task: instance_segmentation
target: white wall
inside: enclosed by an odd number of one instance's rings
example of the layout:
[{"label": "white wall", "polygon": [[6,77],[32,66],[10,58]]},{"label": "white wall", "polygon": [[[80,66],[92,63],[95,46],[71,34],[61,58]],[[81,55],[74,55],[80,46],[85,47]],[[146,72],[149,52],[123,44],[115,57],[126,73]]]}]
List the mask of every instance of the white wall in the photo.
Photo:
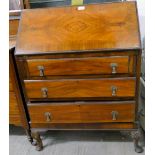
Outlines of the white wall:
[{"label": "white wall", "polygon": [[[141,36],[141,40],[144,38],[145,34],[145,0],[136,0],[137,2],[138,11],[139,17],[140,28]],[[125,0],[128,1],[136,1],[134,0]]]},{"label": "white wall", "polygon": [[141,35],[141,39],[143,39],[145,35],[145,0],[137,0],[138,11],[139,17],[140,29]]}]

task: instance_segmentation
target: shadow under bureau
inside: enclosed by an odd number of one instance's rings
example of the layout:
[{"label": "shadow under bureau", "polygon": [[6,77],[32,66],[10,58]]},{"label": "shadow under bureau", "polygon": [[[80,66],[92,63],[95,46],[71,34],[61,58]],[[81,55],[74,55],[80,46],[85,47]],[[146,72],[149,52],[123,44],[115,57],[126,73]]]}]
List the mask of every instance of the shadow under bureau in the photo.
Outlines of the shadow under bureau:
[{"label": "shadow under bureau", "polygon": [[37,150],[41,150],[43,146],[39,133],[40,129],[51,130],[113,130],[126,131],[130,132],[134,140],[135,148],[136,152],[142,152],[142,148],[138,143],[140,136],[138,113],[138,103],[141,49],[137,13],[136,2],[115,2],[117,3],[94,4],[82,6],[63,7],[42,9],[26,10],[22,11],[19,30],[18,32],[15,56],[21,83],[27,107],[30,126],[32,131],[32,136],[37,142]]}]

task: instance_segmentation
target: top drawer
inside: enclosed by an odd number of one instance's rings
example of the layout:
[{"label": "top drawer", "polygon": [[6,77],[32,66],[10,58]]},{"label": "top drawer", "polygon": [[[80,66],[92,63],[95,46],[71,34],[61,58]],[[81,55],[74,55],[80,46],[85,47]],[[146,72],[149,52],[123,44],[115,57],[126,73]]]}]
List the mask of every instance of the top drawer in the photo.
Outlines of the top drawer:
[{"label": "top drawer", "polygon": [[111,56],[109,57],[98,57],[78,58],[71,58],[51,59],[31,59],[27,60],[28,68],[30,77],[44,76],[48,76],[71,75],[89,75],[93,74],[97,75],[102,74],[122,74],[132,73],[133,71],[133,57],[129,56]]}]

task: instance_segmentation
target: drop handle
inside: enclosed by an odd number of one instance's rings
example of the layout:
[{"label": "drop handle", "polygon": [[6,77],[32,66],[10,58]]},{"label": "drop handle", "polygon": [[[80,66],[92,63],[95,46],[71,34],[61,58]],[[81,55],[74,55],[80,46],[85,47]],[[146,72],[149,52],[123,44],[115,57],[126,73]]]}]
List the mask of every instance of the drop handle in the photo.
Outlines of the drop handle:
[{"label": "drop handle", "polygon": [[112,86],[111,88],[112,92],[112,96],[116,96],[117,94],[116,95],[118,88],[116,86]]},{"label": "drop handle", "polygon": [[111,63],[110,65],[112,69],[112,74],[116,74],[117,72],[117,68],[118,64],[116,63]]},{"label": "drop handle", "polygon": [[40,76],[44,76],[44,66],[38,66],[39,74]]},{"label": "drop handle", "polygon": [[51,113],[49,112],[45,112],[45,115],[44,113],[46,120],[46,122],[50,122],[51,120]]},{"label": "drop handle", "polygon": [[112,118],[112,120],[115,121],[117,120],[118,112],[117,111],[113,111],[111,112]]},{"label": "drop handle", "polygon": [[42,96],[43,98],[47,98],[48,96],[48,89],[46,88],[41,88]]}]

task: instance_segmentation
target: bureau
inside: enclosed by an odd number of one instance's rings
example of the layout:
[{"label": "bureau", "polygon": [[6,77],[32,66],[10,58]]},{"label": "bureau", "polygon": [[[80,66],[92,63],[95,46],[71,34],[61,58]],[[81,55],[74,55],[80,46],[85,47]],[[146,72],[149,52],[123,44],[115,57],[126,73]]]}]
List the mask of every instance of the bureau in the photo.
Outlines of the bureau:
[{"label": "bureau", "polygon": [[126,131],[130,132],[134,140],[135,148],[136,152],[142,152],[142,148],[139,144],[140,133],[138,115],[138,102],[139,86],[141,51],[139,29],[136,4],[135,2],[115,2],[117,3],[93,4],[81,6],[63,7],[42,9],[26,10],[22,11],[19,29],[17,39],[15,57],[21,84],[24,95],[32,136],[37,142],[36,150],[41,150],[43,146],[39,133],[40,129],[55,130],[111,130]]}]

